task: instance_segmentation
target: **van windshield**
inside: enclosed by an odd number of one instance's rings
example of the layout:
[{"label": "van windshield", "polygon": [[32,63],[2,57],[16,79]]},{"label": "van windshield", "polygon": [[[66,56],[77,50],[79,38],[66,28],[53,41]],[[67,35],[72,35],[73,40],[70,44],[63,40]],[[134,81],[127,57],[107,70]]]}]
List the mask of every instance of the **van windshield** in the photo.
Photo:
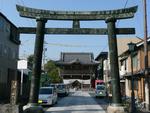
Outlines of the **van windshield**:
[{"label": "van windshield", "polygon": [[52,94],[52,88],[41,88],[39,92],[39,94]]},{"label": "van windshield", "polygon": [[58,85],[57,88],[60,89],[64,89],[65,87],[65,85]]},{"label": "van windshield", "polygon": [[57,86],[53,84],[52,84],[49,86],[55,88]]},{"label": "van windshield", "polygon": [[99,90],[105,90],[105,87],[103,86],[97,86],[96,89]]}]

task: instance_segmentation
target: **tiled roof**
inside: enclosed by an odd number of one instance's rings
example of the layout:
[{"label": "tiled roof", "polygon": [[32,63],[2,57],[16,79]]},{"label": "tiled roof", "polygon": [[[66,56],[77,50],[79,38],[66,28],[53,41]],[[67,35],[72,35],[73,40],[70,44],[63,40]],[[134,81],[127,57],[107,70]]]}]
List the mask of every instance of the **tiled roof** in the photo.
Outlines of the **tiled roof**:
[{"label": "tiled roof", "polygon": [[59,64],[64,64],[68,65],[73,64],[84,64],[82,65],[86,64],[84,65],[90,64],[90,65],[94,64],[94,65],[99,63],[96,61],[94,61],[93,53],[81,53],[83,52],[79,53],[73,53],[67,52],[69,53],[61,53],[61,59],[56,63]]},{"label": "tiled roof", "polygon": [[128,37],[130,38],[124,37],[126,38],[117,38],[118,54],[119,57],[123,52],[126,52],[124,51],[128,50],[128,43],[132,42],[135,43],[142,41],[141,40],[141,39],[134,37],[135,38],[132,37]]},{"label": "tiled roof", "polygon": [[108,57],[108,52],[102,52],[94,59],[98,61],[100,58],[107,59]]},{"label": "tiled roof", "polygon": [[[137,48],[139,48],[144,45],[144,40],[141,40],[137,42],[133,42],[132,40],[132,42],[136,44]],[[126,49],[118,56],[122,57],[125,56],[123,55],[127,53],[129,49],[128,48]],[[147,40],[148,44],[150,44],[150,38],[149,36]]]}]

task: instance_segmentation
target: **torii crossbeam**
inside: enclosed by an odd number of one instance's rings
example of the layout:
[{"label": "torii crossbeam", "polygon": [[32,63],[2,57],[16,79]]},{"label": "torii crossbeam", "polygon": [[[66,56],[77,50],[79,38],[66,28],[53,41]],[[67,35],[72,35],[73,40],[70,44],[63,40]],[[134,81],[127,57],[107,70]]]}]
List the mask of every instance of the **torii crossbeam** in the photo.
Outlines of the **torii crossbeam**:
[{"label": "torii crossbeam", "polygon": [[40,18],[50,20],[105,20],[110,17],[112,17],[116,19],[122,19],[133,18],[134,14],[137,10],[137,6],[132,7],[128,8],[121,9],[115,10],[99,11],[54,11],[39,9],[32,8],[20,6],[21,5],[17,5],[17,10],[19,11],[20,15],[20,16],[30,18],[36,19]]},{"label": "torii crossbeam", "polygon": [[[79,20],[77,21],[85,20],[89,21],[90,20],[105,20],[108,18],[123,19],[132,18],[137,9],[137,6],[132,7],[128,8],[115,10],[99,11],[77,11],[54,11],[38,9],[31,8],[27,7],[22,7],[24,6],[17,5],[17,9],[22,17],[24,17],[36,19],[41,18],[39,19],[54,20]],[[93,28],[77,28],[73,29],[69,28],[45,28],[45,34],[75,34],[100,35],[107,35],[107,29],[103,28],[99,29]],[[135,29],[133,28],[116,28],[116,34],[121,34],[119,35],[126,34],[135,34]],[[30,34],[35,34],[36,32],[36,28],[26,27],[19,27],[19,33]]]}]

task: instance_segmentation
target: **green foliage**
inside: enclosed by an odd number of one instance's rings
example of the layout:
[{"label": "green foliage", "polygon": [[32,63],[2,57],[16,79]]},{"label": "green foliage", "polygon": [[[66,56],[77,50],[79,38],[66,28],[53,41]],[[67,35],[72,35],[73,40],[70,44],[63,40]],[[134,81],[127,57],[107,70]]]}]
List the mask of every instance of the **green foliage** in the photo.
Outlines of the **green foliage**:
[{"label": "green foliage", "polygon": [[47,73],[42,73],[41,76],[40,82],[40,86],[46,86],[50,84],[50,78]]},{"label": "green foliage", "polygon": [[28,63],[28,66],[31,70],[33,66],[33,61],[34,55],[30,55],[30,57],[29,55],[27,59]]},{"label": "green foliage", "polygon": [[[41,74],[41,80],[40,81],[41,85],[52,83],[62,83],[63,81],[61,77],[59,75],[59,71],[60,69],[55,65],[54,61],[50,60],[44,65],[44,70],[46,73],[46,75]],[[32,70],[33,65],[34,55],[31,55],[27,58],[28,62],[28,67]]]},{"label": "green foliage", "polygon": [[50,60],[50,61],[47,62],[47,64],[45,64],[44,68],[50,78],[51,83],[62,83],[63,80],[62,79],[59,75],[59,71],[60,69],[56,66],[54,62]]}]

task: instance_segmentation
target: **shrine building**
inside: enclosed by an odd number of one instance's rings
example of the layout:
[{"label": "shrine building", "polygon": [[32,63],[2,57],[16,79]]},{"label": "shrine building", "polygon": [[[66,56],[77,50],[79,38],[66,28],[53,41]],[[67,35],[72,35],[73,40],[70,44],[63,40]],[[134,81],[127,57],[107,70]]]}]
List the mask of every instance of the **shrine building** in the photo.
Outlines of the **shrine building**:
[{"label": "shrine building", "polygon": [[60,71],[60,75],[63,79],[65,84],[72,84],[74,88],[75,83],[77,85],[78,85],[79,88],[89,88],[93,86],[92,83],[93,85],[92,81],[93,83],[95,79],[95,74],[97,67],[99,63],[96,61],[94,59],[93,53],[73,53],[67,52],[69,53],[61,53],[61,55],[60,60],[55,63],[61,68]]}]

